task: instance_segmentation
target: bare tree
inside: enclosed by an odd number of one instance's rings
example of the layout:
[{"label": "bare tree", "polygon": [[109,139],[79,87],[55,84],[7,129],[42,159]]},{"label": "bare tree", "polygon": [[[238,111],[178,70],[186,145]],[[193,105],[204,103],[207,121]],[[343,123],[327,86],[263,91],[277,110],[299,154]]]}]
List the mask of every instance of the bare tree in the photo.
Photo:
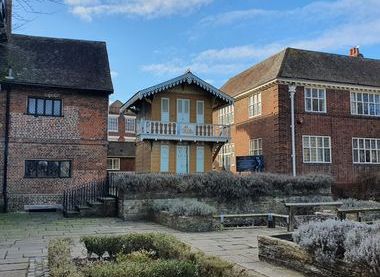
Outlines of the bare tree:
[{"label": "bare tree", "polygon": [[59,5],[64,5],[64,0],[13,0],[13,21],[14,29],[18,29],[32,21],[36,19],[37,16],[44,14],[54,14],[55,12],[45,8],[41,8],[42,4],[46,4],[51,3]]}]

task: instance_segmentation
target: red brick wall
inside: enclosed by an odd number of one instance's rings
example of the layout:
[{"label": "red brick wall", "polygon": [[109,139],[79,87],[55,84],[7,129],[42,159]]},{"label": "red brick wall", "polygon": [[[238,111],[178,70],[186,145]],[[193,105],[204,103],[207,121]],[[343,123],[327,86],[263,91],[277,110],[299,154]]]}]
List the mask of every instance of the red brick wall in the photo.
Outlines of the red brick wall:
[{"label": "red brick wall", "polygon": [[[25,202],[36,202],[30,199],[25,200],[25,195],[34,195],[40,199],[42,194],[51,197],[51,195],[61,195],[64,189],[75,186],[98,179],[106,178],[107,136],[107,125],[108,95],[101,95],[89,94],[84,92],[63,90],[18,88],[12,88],[10,102],[11,120],[10,127],[8,185],[11,209],[20,209]],[[34,179],[24,178],[24,162],[29,159],[66,160],[72,160],[72,177],[67,179],[56,179],[52,178],[44,179]],[[58,98],[63,100],[63,116],[58,118],[52,117],[36,117],[26,114],[28,96]],[[23,200],[19,200],[23,196]]]},{"label": "red brick wall", "polygon": [[[297,174],[318,173],[325,173],[333,175],[337,183],[336,190],[344,190],[348,196],[361,175],[380,171],[380,165],[352,165],[352,137],[380,138],[380,119],[376,118],[351,115],[350,106],[350,91],[326,89],[327,105],[327,114],[306,113],[304,105],[304,88],[298,86],[296,96],[296,142]],[[292,174],[291,161],[291,135],[290,126],[291,122],[289,93],[287,85],[275,85],[262,91],[262,115],[248,119],[248,103],[249,95],[235,100],[235,119],[232,129],[232,140],[235,144],[235,156],[249,155],[249,140],[253,138],[262,138],[266,172]],[[332,164],[303,164],[302,135],[309,135],[330,136],[332,144]],[[214,121],[217,117],[217,112],[214,112]]]},{"label": "red brick wall", "polygon": [[4,163],[4,150],[5,124],[5,118],[6,106],[5,108],[6,100],[6,91],[4,90],[0,90],[0,209],[1,209],[3,202],[2,187],[3,189],[3,177],[4,171],[3,173]]},{"label": "red brick wall", "polygon": [[[360,175],[380,170],[380,165],[354,165],[352,159],[352,137],[373,138],[380,138],[380,120],[377,118],[351,115],[350,104],[350,91],[326,89],[327,109],[327,113],[324,114],[306,113],[304,105],[304,87],[298,87],[296,95],[296,119],[297,123],[296,128],[296,139],[297,171],[302,174],[317,172],[332,174],[335,178],[338,188],[346,189],[350,190]],[[302,135],[319,135],[331,137],[332,151],[332,163],[327,165],[303,164]],[[288,114],[283,121],[283,126],[289,126],[290,120],[290,109],[284,109],[284,114]],[[280,95],[288,95],[287,86],[280,86]],[[291,148],[290,143],[287,148]]]}]

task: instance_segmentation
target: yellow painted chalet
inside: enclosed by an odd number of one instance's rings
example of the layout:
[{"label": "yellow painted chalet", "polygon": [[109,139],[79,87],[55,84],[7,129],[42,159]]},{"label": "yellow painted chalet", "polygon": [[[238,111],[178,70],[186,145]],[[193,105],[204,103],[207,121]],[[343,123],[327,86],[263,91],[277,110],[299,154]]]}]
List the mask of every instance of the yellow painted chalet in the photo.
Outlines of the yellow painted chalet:
[{"label": "yellow painted chalet", "polygon": [[233,104],[233,99],[199,78],[189,71],[183,75],[149,88],[139,91],[128,101],[123,106],[121,112],[130,109],[136,113],[137,121],[136,169],[136,173],[175,173],[182,174],[206,172],[212,170],[212,163],[222,146],[231,139],[229,126],[213,124],[212,114],[214,110]]}]

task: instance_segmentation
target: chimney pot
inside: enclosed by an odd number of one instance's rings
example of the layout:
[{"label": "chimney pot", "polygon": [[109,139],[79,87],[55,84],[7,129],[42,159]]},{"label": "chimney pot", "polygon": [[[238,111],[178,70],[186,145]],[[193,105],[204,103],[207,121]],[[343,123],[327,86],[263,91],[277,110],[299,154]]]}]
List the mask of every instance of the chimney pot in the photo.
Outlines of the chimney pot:
[{"label": "chimney pot", "polygon": [[360,52],[359,47],[354,47],[350,49],[350,57],[363,57],[363,56]]}]

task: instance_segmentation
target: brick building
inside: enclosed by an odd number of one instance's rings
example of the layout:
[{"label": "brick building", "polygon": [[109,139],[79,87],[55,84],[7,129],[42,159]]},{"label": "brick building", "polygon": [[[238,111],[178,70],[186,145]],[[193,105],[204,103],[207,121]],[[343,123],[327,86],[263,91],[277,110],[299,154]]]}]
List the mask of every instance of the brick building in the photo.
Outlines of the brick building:
[{"label": "brick building", "polygon": [[227,125],[213,124],[212,114],[214,110],[233,103],[233,99],[191,73],[188,72],[178,77],[138,92],[122,106],[121,113],[131,108],[137,115],[136,172],[141,173],[169,173],[177,173],[181,174],[206,172],[212,170],[212,162],[222,145],[230,139],[229,129]]},{"label": "brick building", "polygon": [[[380,171],[380,60],[368,59],[363,57],[357,48],[351,49],[349,56],[331,54],[288,48],[230,79],[220,90],[235,98],[234,108],[222,109],[214,113],[214,119],[220,122],[227,120],[231,125],[232,142],[228,153],[219,155],[228,155],[232,161],[235,156],[264,155],[265,171],[289,174],[305,174],[313,172],[329,173],[336,178],[337,190],[348,192],[361,176]],[[292,120],[291,98],[294,94],[294,140],[292,140]],[[236,165],[232,162],[229,166],[232,171],[236,171]],[[294,170],[292,155],[292,141],[294,141]]]},{"label": "brick building", "polygon": [[0,94],[0,185],[2,189],[2,198],[9,210],[21,210],[25,205],[44,204],[61,204],[63,190],[91,181],[106,178],[108,96],[113,91],[105,42],[86,41],[39,37],[11,34],[11,1],[6,1],[7,16],[0,27],[0,83],[1,87]]},{"label": "brick building", "polygon": [[132,112],[128,110],[122,113],[121,112],[122,102],[116,100],[109,106],[108,123],[108,139],[109,143],[108,147],[107,166],[107,171],[116,171],[133,172],[135,171],[136,133],[136,115]]}]

